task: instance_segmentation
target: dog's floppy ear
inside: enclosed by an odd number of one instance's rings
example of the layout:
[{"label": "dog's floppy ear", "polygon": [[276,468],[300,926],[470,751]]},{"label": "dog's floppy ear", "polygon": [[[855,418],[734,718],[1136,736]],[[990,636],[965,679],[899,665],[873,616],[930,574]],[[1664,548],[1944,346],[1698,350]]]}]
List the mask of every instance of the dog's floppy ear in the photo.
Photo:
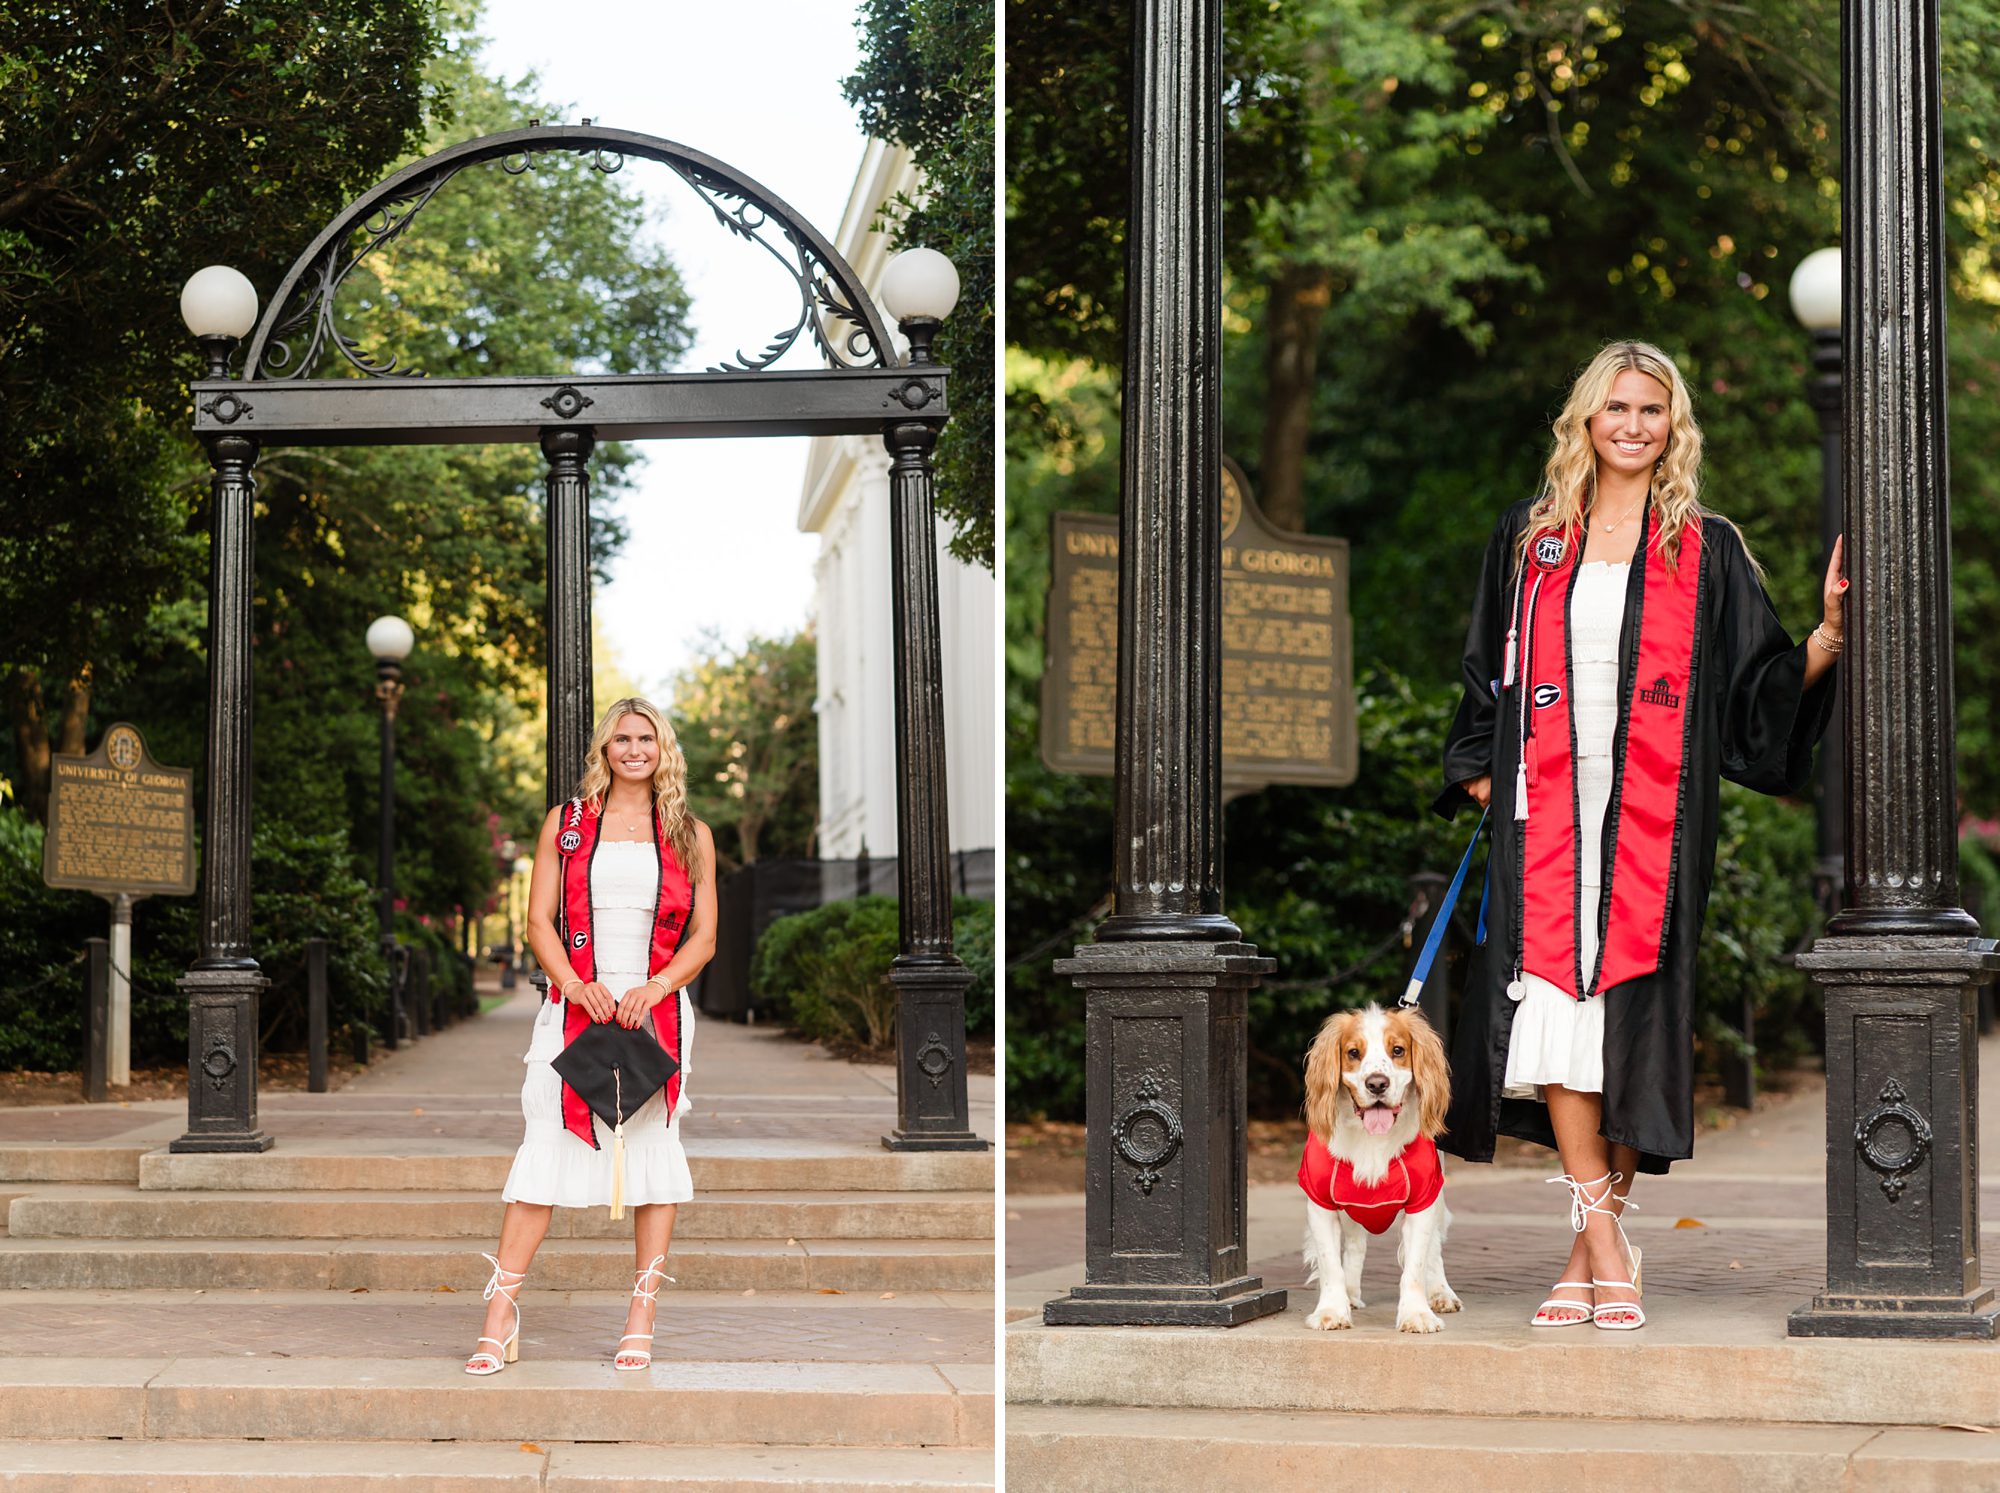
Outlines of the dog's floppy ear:
[{"label": "dog's floppy ear", "polygon": [[1447,1057],[1440,1037],[1418,1010],[1405,1012],[1410,1035],[1411,1065],[1420,1100],[1419,1126],[1421,1135],[1433,1138],[1446,1132],[1445,1121],[1449,1105],[1451,1076]]},{"label": "dog's floppy ear", "polygon": [[1337,1104],[1345,1044],[1343,1034],[1349,1013],[1337,1012],[1326,1018],[1308,1052],[1305,1075],[1305,1117],[1310,1131],[1324,1143],[1330,1144],[1337,1117]]}]

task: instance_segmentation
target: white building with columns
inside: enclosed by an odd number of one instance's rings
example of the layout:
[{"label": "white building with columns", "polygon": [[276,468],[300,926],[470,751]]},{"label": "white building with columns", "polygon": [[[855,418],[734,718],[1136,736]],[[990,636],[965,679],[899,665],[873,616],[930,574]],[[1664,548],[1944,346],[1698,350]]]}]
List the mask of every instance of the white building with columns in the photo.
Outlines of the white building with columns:
[{"label": "white building with columns", "polygon": [[[804,479],[797,526],[820,537],[815,599],[820,767],[820,855],[829,859],[894,857],[897,845],[888,455],[879,436],[814,437]],[[949,811],[949,841],[952,852],[989,851],[996,845],[996,590],[991,572],[953,559],[945,550],[949,532],[940,525],[937,538]],[[891,252],[887,237],[873,226],[881,206],[899,192],[917,196],[921,181],[906,149],[870,140],[841,221],[835,245],[874,294]]]}]

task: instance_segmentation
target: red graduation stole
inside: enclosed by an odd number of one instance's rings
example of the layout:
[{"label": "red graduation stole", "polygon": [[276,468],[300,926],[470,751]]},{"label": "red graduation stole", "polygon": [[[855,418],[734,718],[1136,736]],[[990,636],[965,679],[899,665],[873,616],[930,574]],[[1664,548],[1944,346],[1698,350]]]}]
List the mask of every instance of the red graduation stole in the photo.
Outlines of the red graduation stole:
[{"label": "red graduation stole", "polygon": [[[590,866],[601,831],[601,811],[576,797],[566,804],[557,842],[561,863],[558,923],[575,976],[587,982],[594,980],[596,967],[591,913]],[[656,818],[654,843],[659,854],[660,872],[648,961],[648,976],[660,974],[672,959],[688,922],[692,904],[691,879],[676,857],[663,823]],[[681,1018],[678,992],[672,992],[653,1009],[655,1035],[677,1065],[681,1063]],[[598,1149],[589,1105],[565,1082],[562,1095],[565,1128]],[[564,1047],[591,1023],[588,1014],[574,1002],[564,1004]],[[678,1068],[666,1085],[666,1108],[670,1119],[679,1099],[683,1075]],[[560,999],[560,991],[551,986],[550,999]]]},{"label": "red graduation stole", "polygon": [[1522,675],[1509,708],[1525,710],[1522,755],[1525,795],[1522,967],[1575,997],[1594,994],[1658,970],[1664,934],[1682,792],[1702,558],[1698,519],[1682,530],[1677,569],[1671,572],[1657,546],[1654,518],[1649,511],[1636,560],[1643,568],[1637,664],[1625,721],[1622,764],[1607,814],[1613,820],[1613,849],[1607,867],[1608,918],[1596,973],[1577,970],[1576,919],[1595,910],[1582,908],[1577,879],[1577,828],[1567,633],[1567,601],[1582,544],[1580,533],[1545,533],[1530,542],[1525,568]]}]

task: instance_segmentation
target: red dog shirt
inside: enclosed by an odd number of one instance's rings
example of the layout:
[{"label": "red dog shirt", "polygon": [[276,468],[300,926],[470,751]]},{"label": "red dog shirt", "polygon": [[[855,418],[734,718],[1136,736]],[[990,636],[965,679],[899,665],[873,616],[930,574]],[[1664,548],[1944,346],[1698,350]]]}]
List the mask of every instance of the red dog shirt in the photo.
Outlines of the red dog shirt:
[{"label": "red dog shirt", "polygon": [[1429,1208],[1441,1194],[1443,1175],[1437,1150],[1431,1139],[1419,1136],[1393,1161],[1382,1179],[1371,1187],[1357,1183],[1351,1162],[1335,1159],[1316,1135],[1309,1135],[1298,1174],[1298,1183],[1312,1202],[1325,1209],[1344,1212],[1371,1234],[1382,1234],[1391,1227],[1400,1212],[1419,1213]]}]

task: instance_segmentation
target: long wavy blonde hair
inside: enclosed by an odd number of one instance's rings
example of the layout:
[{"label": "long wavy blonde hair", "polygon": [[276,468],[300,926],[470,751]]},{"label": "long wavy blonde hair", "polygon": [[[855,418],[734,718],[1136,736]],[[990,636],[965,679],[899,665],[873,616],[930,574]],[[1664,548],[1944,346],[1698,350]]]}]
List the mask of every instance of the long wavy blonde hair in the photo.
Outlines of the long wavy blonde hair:
[{"label": "long wavy blonde hair", "polygon": [[673,729],[657,706],[640,697],[627,697],[611,703],[593,733],[578,794],[592,809],[601,813],[612,778],[607,755],[617,724],[626,715],[639,715],[653,727],[659,746],[659,759],[653,779],[655,817],[692,885],[699,880],[700,868],[696,844],[695,819],[688,807],[685,758]]},{"label": "long wavy blonde hair", "polygon": [[1655,345],[1623,340],[1603,347],[1576,379],[1553,426],[1553,444],[1545,467],[1543,491],[1534,503],[1521,542],[1521,560],[1536,534],[1552,529],[1567,533],[1579,531],[1596,498],[1597,458],[1588,422],[1605,407],[1618,374],[1630,370],[1648,375],[1667,390],[1670,427],[1666,449],[1657,463],[1649,497],[1653,508],[1653,540],[1671,572],[1677,565],[1681,539],[1689,523],[1712,517],[1699,503],[1704,438],[1693,414],[1690,393],[1674,361]]}]

